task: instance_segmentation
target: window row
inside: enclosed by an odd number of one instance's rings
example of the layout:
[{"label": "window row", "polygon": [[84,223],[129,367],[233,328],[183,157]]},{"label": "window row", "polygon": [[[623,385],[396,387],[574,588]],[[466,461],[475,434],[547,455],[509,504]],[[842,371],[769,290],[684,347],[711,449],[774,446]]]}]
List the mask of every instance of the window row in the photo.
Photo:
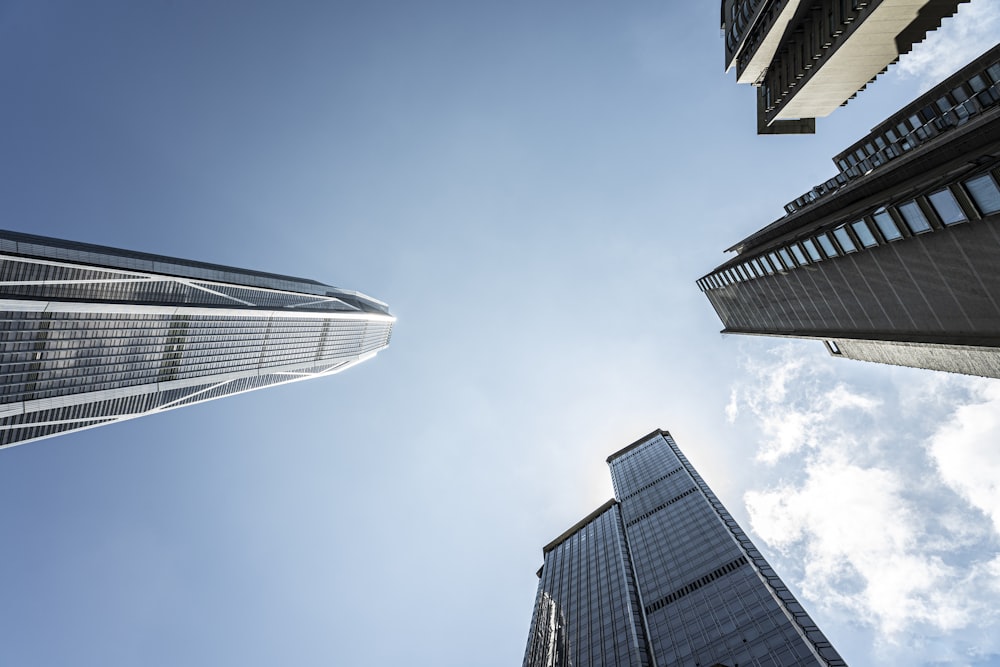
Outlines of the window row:
[{"label": "window row", "polygon": [[971,117],[1000,102],[1000,63],[994,63],[969,79],[909,116],[873,134],[862,144],[835,158],[839,171],[837,175],[784,206],[786,213],[793,213],[822,197],[837,190],[849,181],[864,175],[911,150],[918,145],[951,128],[962,125]]},{"label": "window row", "polygon": [[[716,272],[697,281],[703,292],[801,267],[968,221],[972,213],[983,216],[1000,212],[1000,187],[993,174],[985,173],[962,181],[960,185],[941,188],[926,195],[887,207],[882,207],[856,221],[845,223],[752,258],[732,267]],[[974,206],[974,211],[968,211],[960,199],[966,199]]]}]

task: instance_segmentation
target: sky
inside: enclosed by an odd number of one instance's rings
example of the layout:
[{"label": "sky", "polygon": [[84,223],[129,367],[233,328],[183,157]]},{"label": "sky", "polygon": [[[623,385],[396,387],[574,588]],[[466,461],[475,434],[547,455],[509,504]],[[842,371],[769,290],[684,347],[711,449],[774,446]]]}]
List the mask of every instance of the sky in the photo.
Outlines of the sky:
[{"label": "sky", "polygon": [[915,95],[992,45],[1000,31],[1000,0],[974,0],[809,136],[756,136],[754,91],[725,72],[716,3],[605,2],[62,2],[35,0],[0,5],[0,211],[7,229],[311,278],[383,299],[398,318],[391,345],[376,358],[334,377],[269,389],[0,451],[0,653],[11,665],[512,665],[522,660],[544,545],[613,495],[605,456],[654,429],[666,428],[850,664],[1000,665],[1000,382],[830,358],[821,343],[720,335],[721,323],[693,282],[726,259],[723,249],[780,216],[784,204],[835,173],[830,158]]}]

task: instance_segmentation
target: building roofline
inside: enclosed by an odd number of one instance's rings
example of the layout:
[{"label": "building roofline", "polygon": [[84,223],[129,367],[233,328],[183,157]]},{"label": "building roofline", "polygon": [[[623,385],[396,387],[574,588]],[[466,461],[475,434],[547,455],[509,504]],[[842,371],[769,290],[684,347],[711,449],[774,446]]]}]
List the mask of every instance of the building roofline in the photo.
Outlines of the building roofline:
[{"label": "building roofline", "polygon": [[614,459],[645,443],[652,438],[658,435],[666,437],[670,437],[669,431],[661,429],[657,429],[646,435],[627,446],[609,455],[606,460],[609,464]]},{"label": "building roofline", "polygon": [[617,504],[616,499],[612,498],[582,519],[549,543],[543,547],[543,554],[546,554],[564,542],[570,537],[612,507]]},{"label": "building roofline", "polygon": [[[149,262],[178,265],[192,268],[234,273],[301,283],[319,287],[334,287],[315,280],[281,274],[248,269],[225,265],[118,248],[89,243],[72,241],[22,232],[0,230],[0,238],[18,242],[54,247],[69,250],[76,250],[115,257],[141,260]],[[73,260],[80,264],[88,263],[81,260]]]},{"label": "building roofline", "polygon": [[864,177],[853,179],[836,191],[818,199],[810,205],[778,219],[726,249],[737,254],[705,275],[707,276],[745,261],[744,252],[766,251],[818,224],[826,224],[852,217],[843,213],[844,209],[862,210],[884,204],[884,191],[907,191],[937,170],[952,172],[968,162],[966,157],[972,145],[976,151],[983,147],[985,153],[995,152],[1000,144],[1000,107],[992,107],[962,125],[949,131],[947,141],[938,141],[945,136],[940,135],[893,160],[894,166],[878,169]]}]

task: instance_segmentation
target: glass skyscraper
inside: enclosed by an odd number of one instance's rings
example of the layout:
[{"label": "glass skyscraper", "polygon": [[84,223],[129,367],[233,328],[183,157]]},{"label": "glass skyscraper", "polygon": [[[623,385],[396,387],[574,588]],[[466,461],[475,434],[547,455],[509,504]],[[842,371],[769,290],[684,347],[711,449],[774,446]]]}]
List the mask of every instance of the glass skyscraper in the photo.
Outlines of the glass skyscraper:
[{"label": "glass skyscraper", "polygon": [[0,447],[7,447],[75,430],[102,425],[269,386],[333,374],[369,358],[388,345],[394,320],[385,304],[357,292],[338,289],[316,281],[10,232],[0,232]]},{"label": "glass skyscraper", "polygon": [[714,667],[786,667],[846,665],[843,660],[684,456],[668,432],[657,430],[608,457],[616,496],[543,548],[544,559],[523,667]]}]

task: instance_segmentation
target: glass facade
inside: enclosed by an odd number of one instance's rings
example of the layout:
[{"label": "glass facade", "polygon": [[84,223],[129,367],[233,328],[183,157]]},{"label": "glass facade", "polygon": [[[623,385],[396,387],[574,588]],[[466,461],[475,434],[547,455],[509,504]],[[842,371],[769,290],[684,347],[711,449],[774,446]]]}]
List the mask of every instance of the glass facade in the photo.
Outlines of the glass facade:
[{"label": "glass facade", "polygon": [[388,344],[394,319],[383,304],[366,296],[307,280],[0,231],[0,446],[7,446],[259,388],[334,373],[370,357]]},{"label": "glass facade", "polygon": [[666,433],[658,430],[608,458],[616,497],[546,547],[524,667],[695,665],[733,665],[763,667],[845,664],[826,639]]}]

